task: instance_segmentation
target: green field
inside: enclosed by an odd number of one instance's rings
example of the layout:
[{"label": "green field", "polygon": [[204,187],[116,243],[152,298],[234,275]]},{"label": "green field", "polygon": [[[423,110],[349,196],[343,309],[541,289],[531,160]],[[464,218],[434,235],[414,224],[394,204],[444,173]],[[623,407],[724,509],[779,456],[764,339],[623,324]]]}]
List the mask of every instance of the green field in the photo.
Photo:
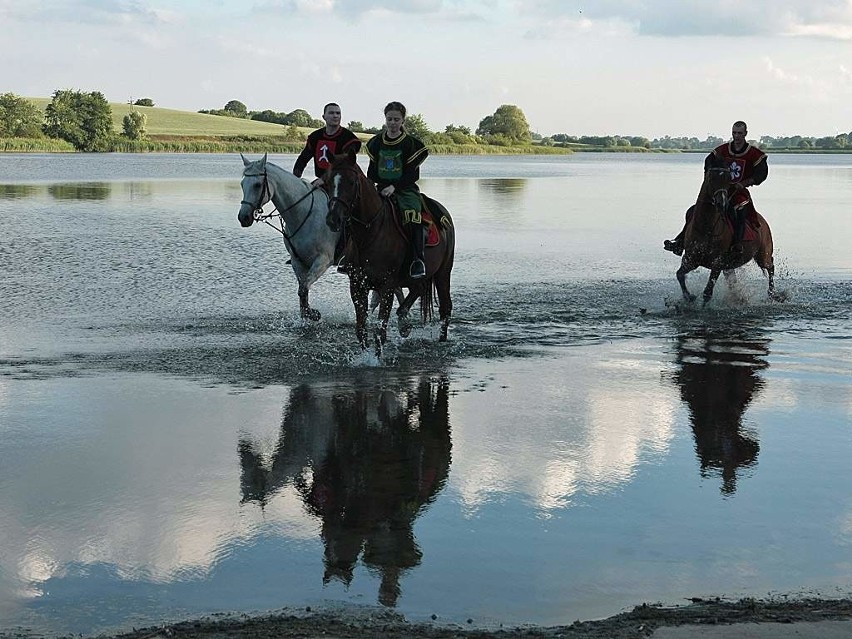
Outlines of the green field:
[{"label": "green field", "polygon": [[[110,103],[115,131],[121,134],[123,118],[133,109],[146,115],[146,130],[149,136],[211,137],[234,136],[285,136],[288,126],[264,122],[155,107],[132,106],[125,103]],[[26,98],[43,110],[51,102],[51,98]],[[301,129],[305,134],[309,133],[311,129]]]}]

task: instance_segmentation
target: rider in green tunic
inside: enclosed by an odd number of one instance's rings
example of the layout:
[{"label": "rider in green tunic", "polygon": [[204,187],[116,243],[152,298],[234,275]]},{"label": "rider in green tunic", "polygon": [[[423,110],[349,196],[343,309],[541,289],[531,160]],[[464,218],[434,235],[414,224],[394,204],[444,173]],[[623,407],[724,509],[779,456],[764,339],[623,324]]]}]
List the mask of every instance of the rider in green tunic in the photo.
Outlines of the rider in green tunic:
[{"label": "rider in green tunic", "polygon": [[413,248],[414,258],[410,266],[409,275],[412,279],[419,279],[426,276],[424,257],[425,228],[422,222],[422,203],[417,182],[419,178],[419,167],[429,154],[423,142],[405,132],[403,124],[407,109],[399,102],[391,102],[385,108],[386,128],[384,132],[375,136],[368,141],[366,147],[369,160],[367,175],[376,185],[381,194],[386,197],[394,196],[402,213],[403,222],[409,234]]}]

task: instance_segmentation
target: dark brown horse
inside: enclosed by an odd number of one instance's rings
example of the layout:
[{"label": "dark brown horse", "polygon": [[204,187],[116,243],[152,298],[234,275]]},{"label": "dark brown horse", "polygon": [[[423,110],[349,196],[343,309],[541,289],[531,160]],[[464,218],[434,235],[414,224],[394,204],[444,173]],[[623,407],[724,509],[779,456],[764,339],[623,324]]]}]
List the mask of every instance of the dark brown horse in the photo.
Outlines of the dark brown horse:
[{"label": "dark brown horse", "polygon": [[778,299],[774,286],[773,240],[769,225],[759,213],[755,213],[759,226],[753,229],[756,237],[743,240],[741,253],[732,251],[733,231],[728,219],[731,189],[730,173],[728,167],[714,164],[706,170],[704,180],[696,204],[687,215],[682,262],[676,274],[686,301],[691,302],[696,298],[686,288],[686,274],[701,266],[710,270],[710,275],[703,293],[704,305],[711,299],[716,281],[723,270],[728,275],[753,259],[768,276],[768,293],[771,299]]},{"label": "dark brown horse", "polygon": [[382,197],[351,156],[344,154],[333,158],[325,178],[330,195],[327,225],[336,233],[344,223],[348,226],[350,237],[350,292],[356,315],[356,335],[361,346],[366,349],[368,344],[367,327],[368,292],[372,289],[378,292],[380,325],[375,334],[377,349],[387,340],[387,327],[395,289],[405,287],[410,290],[397,311],[400,332],[404,337],[409,334],[408,312],[417,298],[421,299],[421,314],[424,321],[431,320],[433,289],[437,292],[441,325],[439,341],[446,341],[452,308],[450,281],[454,258],[455,240],[454,228],[449,213],[438,203],[430,200],[436,210],[431,211],[439,230],[440,240],[436,246],[427,246],[425,250],[426,277],[419,280],[410,280],[407,269],[410,253],[409,240],[397,222],[390,201]]}]

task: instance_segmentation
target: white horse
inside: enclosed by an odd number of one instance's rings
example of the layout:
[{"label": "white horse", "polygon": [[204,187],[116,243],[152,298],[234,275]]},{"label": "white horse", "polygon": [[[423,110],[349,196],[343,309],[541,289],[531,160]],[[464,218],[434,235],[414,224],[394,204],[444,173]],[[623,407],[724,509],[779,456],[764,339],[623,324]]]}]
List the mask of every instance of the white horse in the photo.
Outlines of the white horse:
[{"label": "white horse", "polygon": [[281,230],[285,245],[291,257],[291,264],[298,282],[298,292],[301,317],[315,321],[321,318],[320,312],[310,307],[308,299],[309,289],[325,272],[333,262],[335,250],[340,233],[331,231],[325,221],[328,210],[328,195],[323,189],[314,187],[298,177],[267,160],[267,153],[260,160],[250,161],[240,154],[245,166],[241,183],[243,197],[237,218],[243,227],[251,226],[254,221],[265,219],[262,206],[271,200],[283,222]]}]

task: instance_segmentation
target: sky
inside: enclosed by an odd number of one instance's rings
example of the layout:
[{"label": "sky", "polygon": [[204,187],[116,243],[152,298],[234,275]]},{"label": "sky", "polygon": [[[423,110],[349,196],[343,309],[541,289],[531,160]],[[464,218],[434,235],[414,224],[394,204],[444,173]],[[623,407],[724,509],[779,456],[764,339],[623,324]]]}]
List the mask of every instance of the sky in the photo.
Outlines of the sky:
[{"label": "sky", "polygon": [[420,113],[433,131],[451,124],[475,127],[504,103],[521,107],[533,131],[542,134],[728,137],[733,120],[746,120],[750,137],[802,135],[820,137],[852,132],[852,0],[64,0],[0,0],[0,91],[27,97],[48,97],[58,88],[102,92],[111,103],[150,97],[157,106],[192,111],[221,108],[230,100],[240,100],[251,110],[291,111],[301,107],[318,118],[326,101],[341,104],[344,124],[354,119],[370,127],[382,124],[384,104],[395,99],[404,103],[410,114]]}]

